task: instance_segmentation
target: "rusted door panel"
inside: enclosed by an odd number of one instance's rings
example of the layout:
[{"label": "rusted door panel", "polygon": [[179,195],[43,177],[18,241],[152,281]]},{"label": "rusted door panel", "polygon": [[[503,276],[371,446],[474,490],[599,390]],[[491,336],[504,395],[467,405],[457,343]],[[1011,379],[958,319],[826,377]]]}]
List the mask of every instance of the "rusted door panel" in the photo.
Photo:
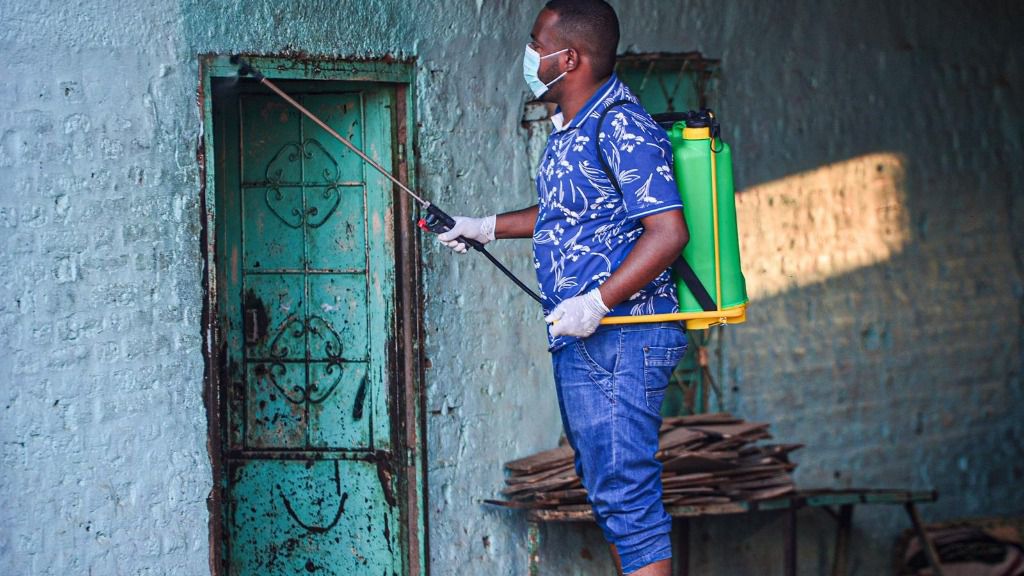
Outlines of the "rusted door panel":
[{"label": "rusted door panel", "polygon": [[[233,496],[229,504],[228,519],[236,549],[232,554],[229,572],[232,576],[316,574],[330,575],[391,574],[386,560],[397,555],[393,535],[397,527],[395,509],[381,505],[387,498],[381,487],[376,466],[373,462],[332,459],[303,461],[249,460],[232,463],[230,472]],[[236,543],[260,543],[239,547]]]},{"label": "rusted door panel", "polygon": [[370,449],[370,416],[368,390],[370,384],[365,363],[350,362],[339,366],[326,363],[318,363],[311,365],[311,377],[319,390],[311,400],[310,413],[310,444],[315,447],[324,448],[335,446],[343,446],[355,449]]},{"label": "rusted door panel", "polygon": [[242,190],[243,210],[247,217],[243,230],[244,263],[247,274],[264,270],[302,270],[304,255],[301,249],[304,237],[300,217],[290,212],[294,209],[301,210],[303,192],[302,187],[282,185],[272,188],[255,185]]},{"label": "rusted door panel", "polygon": [[[226,554],[229,574],[402,574],[400,512],[392,470],[400,469],[392,452],[389,390],[395,295],[392,188],[382,176],[366,170],[358,158],[323,131],[273,96],[248,87],[219,107],[217,169],[225,172],[219,200],[220,247],[225,279],[222,319],[226,373]],[[391,91],[382,87],[339,93],[296,93],[300,101],[386,167],[391,168]]]},{"label": "rusted door panel", "polygon": [[307,230],[307,247],[310,267],[315,269],[360,272],[364,271],[366,264],[364,255],[359,253],[365,234],[365,206],[360,189],[344,186],[334,190],[323,189],[307,195],[307,202],[311,209],[320,214],[328,213],[334,202],[338,203],[333,216],[320,225]]},{"label": "rusted door panel", "polygon": [[245,442],[247,447],[257,449],[300,449],[305,447],[307,418],[302,400],[306,371],[300,363],[247,363],[245,409]]},{"label": "rusted door panel", "polygon": [[309,276],[307,283],[313,308],[308,315],[311,319],[309,352],[313,359],[328,360],[336,356],[348,361],[367,361],[369,352],[368,333],[368,298],[365,273],[355,274],[318,274]]},{"label": "rusted door panel", "polygon": [[305,279],[302,274],[259,274],[247,273],[243,279],[244,308],[242,321],[244,326],[246,359],[250,362],[261,360],[305,360],[305,333],[303,326],[305,319]]}]

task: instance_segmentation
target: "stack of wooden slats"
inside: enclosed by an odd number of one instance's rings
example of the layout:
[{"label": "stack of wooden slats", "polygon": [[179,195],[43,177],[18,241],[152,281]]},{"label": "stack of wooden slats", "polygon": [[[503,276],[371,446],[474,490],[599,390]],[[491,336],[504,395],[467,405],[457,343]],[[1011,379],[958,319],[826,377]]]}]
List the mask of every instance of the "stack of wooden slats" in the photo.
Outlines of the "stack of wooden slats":
[{"label": "stack of wooden slats", "polygon": [[[663,500],[666,505],[689,505],[761,500],[783,495],[795,489],[789,472],[797,466],[789,461],[788,454],[802,446],[793,444],[754,444],[758,441],[771,438],[767,423],[751,423],[724,413],[664,418],[660,433],[660,446],[656,456],[663,465]],[[506,468],[510,471],[503,494],[506,498],[492,503],[524,508],[577,509],[586,505],[586,492],[575,472],[572,447],[562,446],[507,463]]]}]

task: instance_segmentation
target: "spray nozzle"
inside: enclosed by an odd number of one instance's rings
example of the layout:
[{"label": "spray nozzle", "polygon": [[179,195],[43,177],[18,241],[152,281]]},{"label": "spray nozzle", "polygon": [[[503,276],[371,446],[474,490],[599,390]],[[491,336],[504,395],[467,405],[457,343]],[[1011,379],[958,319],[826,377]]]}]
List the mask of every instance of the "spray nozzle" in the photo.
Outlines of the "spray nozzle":
[{"label": "spray nozzle", "polygon": [[232,55],[230,58],[230,62],[235,65],[239,66],[239,76],[251,76],[258,81],[262,81],[264,77],[259,71],[252,66],[245,60],[238,55]]}]

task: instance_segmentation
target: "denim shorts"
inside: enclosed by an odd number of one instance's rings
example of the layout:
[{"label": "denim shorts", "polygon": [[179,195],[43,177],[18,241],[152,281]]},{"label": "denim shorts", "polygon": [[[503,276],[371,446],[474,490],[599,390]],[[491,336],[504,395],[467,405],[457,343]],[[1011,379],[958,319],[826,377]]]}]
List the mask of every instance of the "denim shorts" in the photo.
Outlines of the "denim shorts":
[{"label": "denim shorts", "polygon": [[586,490],[594,515],[608,542],[616,545],[624,573],[631,573],[651,563],[671,557],[671,521],[662,504],[661,463],[655,459],[661,422],[660,409],[671,373],[685,351],[688,342],[681,322],[658,323],[626,325],[602,325],[591,337],[577,340],[553,352],[552,356],[557,395],[564,429],[568,440],[575,452],[575,468]]}]

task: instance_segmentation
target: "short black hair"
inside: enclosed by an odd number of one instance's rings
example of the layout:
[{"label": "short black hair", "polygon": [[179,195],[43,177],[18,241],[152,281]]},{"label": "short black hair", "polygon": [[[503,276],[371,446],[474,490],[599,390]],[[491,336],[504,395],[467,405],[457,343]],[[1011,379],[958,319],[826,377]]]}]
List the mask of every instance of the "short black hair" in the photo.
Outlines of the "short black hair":
[{"label": "short black hair", "polygon": [[562,37],[587,53],[593,64],[594,77],[599,79],[609,76],[615,68],[616,52],[620,36],[618,19],[614,9],[605,0],[549,0],[544,7],[558,14],[557,29]]}]

